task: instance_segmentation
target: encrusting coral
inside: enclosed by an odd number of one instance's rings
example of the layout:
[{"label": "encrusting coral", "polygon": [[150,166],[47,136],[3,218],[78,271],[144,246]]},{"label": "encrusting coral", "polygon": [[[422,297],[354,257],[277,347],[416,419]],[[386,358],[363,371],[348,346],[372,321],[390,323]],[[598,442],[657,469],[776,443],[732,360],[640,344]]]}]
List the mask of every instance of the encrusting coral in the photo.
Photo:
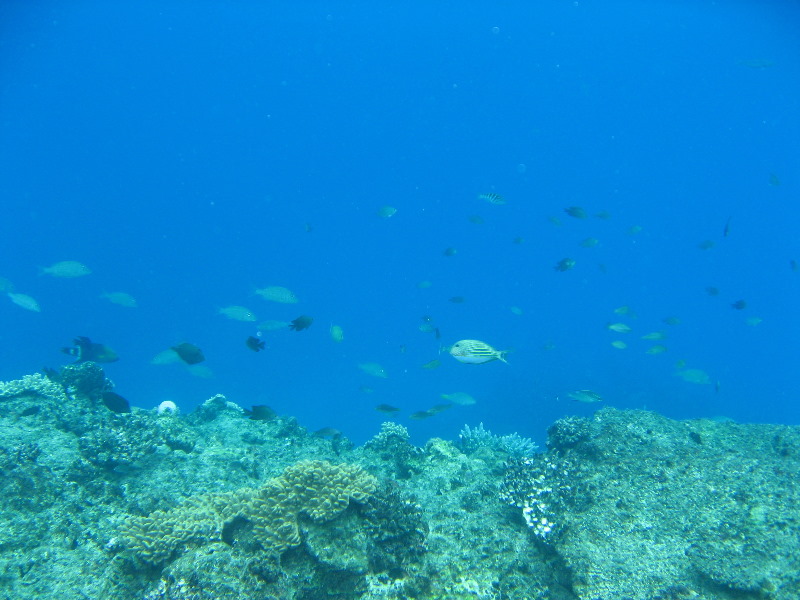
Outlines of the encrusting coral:
[{"label": "encrusting coral", "polygon": [[351,500],[362,502],[368,499],[376,489],[377,479],[356,465],[348,464],[335,465],[326,461],[306,460],[287,468],[281,476],[268,480],[260,489],[244,488],[231,492],[204,494],[193,497],[173,509],[156,511],[147,516],[130,516],[120,526],[120,541],[123,547],[142,560],[154,564],[161,564],[188,546],[205,544],[222,540],[224,527],[235,519],[243,519],[253,523],[252,536],[267,551],[279,553],[302,542],[297,520],[300,513],[304,513],[317,522],[329,521],[345,510]]}]

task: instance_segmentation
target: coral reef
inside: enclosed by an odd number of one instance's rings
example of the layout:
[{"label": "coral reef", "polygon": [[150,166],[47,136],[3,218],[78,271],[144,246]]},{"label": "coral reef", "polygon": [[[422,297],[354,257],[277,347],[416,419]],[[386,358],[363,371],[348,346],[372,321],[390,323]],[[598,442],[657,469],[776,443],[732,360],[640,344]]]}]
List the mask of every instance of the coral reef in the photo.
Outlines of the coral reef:
[{"label": "coral reef", "polygon": [[119,525],[120,543],[137,557],[149,563],[160,564],[185,547],[223,541],[226,527],[238,519],[252,523],[252,536],[264,550],[280,553],[301,543],[301,538],[297,520],[301,512],[317,522],[324,522],[332,519],[348,507],[351,499],[363,503],[376,488],[377,480],[357,466],[345,464],[335,465],[325,461],[307,460],[287,468],[281,476],[268,481],[258,489],[246,488],[232,492],[203,494],[190,498],[175,509],[156,511],[148,516],[133,516],[126,519]]},{"label": "coral reef", "polygon": [[502,436],[495,435],[485,429],[482,422],[477,427],[471,428],[466,424],[459,435],[460,447],[467,454],[473,454],[482,449],[503,453],[513,458],[531,457],[539,449],[533,440],[519,436],[516,432]]},{"label": "coral reef", "polygon": [[436,438],[414,447],[404,426],[389,422],[364,446],[355,448],[310,434],[292,417],[250,420],[242,408],[218,394],[191,413],[160,415],[154,410],[110,411],[99,398],[112,387],[97,365],[85,362],[60,372],[0,384],[0,576],[4,598],[175,600],[226,598],[377,600],[794,600],[800,596],[800,427],[670,420],[651,412],[602,409],[591,418],[564,417],[550,427],[546,451],[533,453],[522,438],[503,441],[481,427],[465,428],[458,443]]}]

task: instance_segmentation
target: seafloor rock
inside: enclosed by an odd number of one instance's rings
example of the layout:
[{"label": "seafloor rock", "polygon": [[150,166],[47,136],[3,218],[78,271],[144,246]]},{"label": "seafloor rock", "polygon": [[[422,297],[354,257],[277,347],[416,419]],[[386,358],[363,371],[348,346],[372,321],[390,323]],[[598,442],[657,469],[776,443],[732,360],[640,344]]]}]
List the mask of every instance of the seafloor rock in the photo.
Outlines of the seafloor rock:
[{"label": "seafloor rock", "polygon": [[[388,423],[372,441],[355,450],[309,434],[291,417],[251,420],[239,406],[218,395],[190,415],[162,415],[133,407],[132,413],[116,414],[97,401],[97,392],[111,387],[94,364],[59,379],[34,376],[0,385],[0,594],[5,599],[173,600],[215,598],[379,600],[624,600],[797,600],[800,588],[800,428],[699,421],[676,422],[650,412],[603,409],[591,419],[567,417],[551,426],[547,452],[521,457],[487,445],[467,455],[452,442],[433,438],[421,449],[410,444],[404,427]],[[258,490],[308,460],[359,466],[339,473],[369,477],[369,493],[325,495],[327,477],[307,479],[306,467],[280,482],[299,492],[287,492],[293,543],[270,549],[249,508],[237,512],[215,504],[209,530],[183,531],[188,537],[143,563],[140,543],[161,549],[160,530],[170,535],[188,523],[181,516],[201,499],[224,500]],[[127,536],[132,522],[138,534]]]}]

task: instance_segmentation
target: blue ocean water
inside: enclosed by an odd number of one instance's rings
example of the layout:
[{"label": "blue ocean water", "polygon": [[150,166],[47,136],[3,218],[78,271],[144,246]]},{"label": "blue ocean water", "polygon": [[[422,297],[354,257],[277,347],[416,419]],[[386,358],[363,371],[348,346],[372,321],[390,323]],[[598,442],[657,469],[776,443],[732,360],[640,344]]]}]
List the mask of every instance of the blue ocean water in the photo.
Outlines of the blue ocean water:
[{"label": "blue ocean water", "polygon": [[[105,367],[118,392],[145,409],[170,399],[186,412],[218,392],[243,406],[266,404],[313,430],[331,426],[362,443],[389,417],[374,410],[381,402],[395,406],[418,443],[432,436],[454,439],[465,423],[543,440],[549,423],[565,414],[589,414],[599,406],[653,409],[674,418],[726,417],[741,421],[800,424],[798,365],[800,263],[800,8],[795,2],[575,2],[441,3],[37,2],[13,1],[0,5],[0,178],[2,254],[0,274],[41,305],[41,313],[0,301],[0,380],[71,362],[59,349],[81,334],[112,347],[122,358]],[[263,331],[266,350],[254,354],[244,343],[258,328],[217,314],[229,305],[244,305],[262,321],[314,317],[308,331]],[[448,355],[447,347],[460,339],[479,339],[509,353],[508,364],[463,365]],[[196,377],[181,364],[152,365],[157,353],[186,340],[203,348],[212,377]],[[441,393],[466,392],[478,401],[419,421],[408,417],[442,403]],[[38,270],[61,260],[81,261],[93,271],[83,278],[54,278]],[[253,291],[271,285],[286,286],[301,300],[293,305],[266,302]],[[116,306],[100,295],[120,290],[136,297],[137,308]],[[602,405],[575,403],[568,392],[591,389],[605,398]],[[710,383],[692,383],[675,374],[690,368],[704,371]],[[389,376],[374,378],[357,365],[378,362]],[[478,198],[488,192],[502,195],[503,206]],[[585,220],[564,213],[570,205],[584,208]],[[341,325],[345,340],[336,344],[328,332]],[[425,316],[442,336],[419,330]],[[553,268],[565,257],[576,262],[567,272]],[[640,337],[661,330],[667,339],[651,342]],[[611,323],[626,323],[631,333],[610,332]],[[385,205],[398,209],[389,219],[376,214]],[[647,354],[656,343],[667,351]],[[436,358],[440,368],[421,368]]]}]

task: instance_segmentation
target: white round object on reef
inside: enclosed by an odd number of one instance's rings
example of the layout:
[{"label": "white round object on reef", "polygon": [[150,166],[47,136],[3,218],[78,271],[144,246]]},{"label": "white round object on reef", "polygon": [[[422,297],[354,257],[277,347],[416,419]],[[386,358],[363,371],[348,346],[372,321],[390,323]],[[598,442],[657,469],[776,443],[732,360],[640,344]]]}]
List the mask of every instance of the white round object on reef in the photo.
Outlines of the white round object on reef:
[{"label": "white round object on reef", "polygon": [[179,411],[178,407],[174,402],[169,400],[165,400],[158,405],[157,412],[158,416],[166,414],[177,415]]}]

